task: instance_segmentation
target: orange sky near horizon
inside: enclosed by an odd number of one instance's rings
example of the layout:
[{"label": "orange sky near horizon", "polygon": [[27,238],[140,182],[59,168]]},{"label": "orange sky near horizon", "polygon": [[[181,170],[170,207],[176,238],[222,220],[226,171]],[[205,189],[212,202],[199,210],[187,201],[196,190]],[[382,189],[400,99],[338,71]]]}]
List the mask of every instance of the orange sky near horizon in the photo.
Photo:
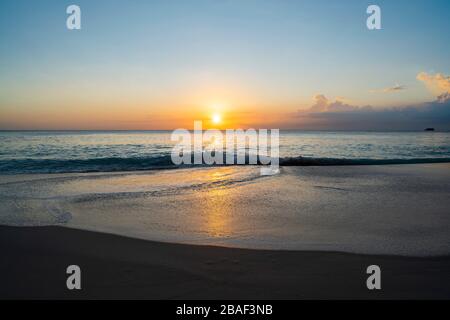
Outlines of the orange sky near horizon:
[{"label": "orange sky near horizon", "polygon": [[[386,119],[393,119],[392,108],[427,106],[435,111],[438,94],[450,93],[449,58],[450,43],[441,40],[449,28],[448,3],[414,2],[406,15],[404,4],[396,1],[382,1],[386,29],[369,31],[366,24],[367,8],[358,1],[331,2],[326,0],[308,1],[202,1],[202,5],[180,0],[168,1],[134,1],[132,5],[122,1],[80,1],[82,25],[81,30],[72,30],[66,26],[67,13],[64,7],[49,0],[27,1],[0,0],[0,37],[0,130],[171,130],[179,128],[191,129],[195,120],[203,120],[205,128],[264,128],[324,130],[362,128],[420,128],[424,125],[436,126],[445,120],[446,109],[441,106],[433,115],[404,120],[400,112],[396,113],[397,124],[386,124]],[[386,109],[388,114],[375,120],[369,111],[363,116],[364,124],[354,114],[368,106],[375,111]],[[211,119],[214,113],[221,114],[222,122],[213,124]]]}]

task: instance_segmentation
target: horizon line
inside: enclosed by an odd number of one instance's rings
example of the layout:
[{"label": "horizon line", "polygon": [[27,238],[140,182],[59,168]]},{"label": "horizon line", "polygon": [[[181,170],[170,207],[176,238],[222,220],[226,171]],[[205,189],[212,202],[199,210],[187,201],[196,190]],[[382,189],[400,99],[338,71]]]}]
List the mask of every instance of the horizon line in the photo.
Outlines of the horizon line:
[{"label": "horizon line", "polygon": [[[277,129],[281,132],[286,131],[293,131],[316,132],[426,132],[430,133],[435,132],[450,132],[450,130],[440,130],[435,128],[434,127],[435,131],[425,131],[426,128],[420,129],[394,130],[396,129],[388,130],[362,130],[340,129],[303,129],[293,128],[289,129],[273,128],[238,128],[218,129],[210,128],[213,130],[225,131],[226,130],[244,130],[253,129],[257,130],[264,129],[272,130],[273,129]],[[170,132],[179,129],[184,129],[182,128],[177,128],[175,129],[0,129],[0,132]],[[189,131],[194,131],[194,129],[185,129]],[[206,131],[211,129],[204,129],[201,131]]]}]

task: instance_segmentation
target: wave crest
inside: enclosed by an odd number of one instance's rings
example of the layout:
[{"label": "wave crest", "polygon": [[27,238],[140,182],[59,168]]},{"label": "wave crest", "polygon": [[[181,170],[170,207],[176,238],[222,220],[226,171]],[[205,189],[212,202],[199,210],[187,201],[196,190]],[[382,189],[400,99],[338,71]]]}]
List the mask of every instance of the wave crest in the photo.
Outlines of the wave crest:
[{"label": "wave crest", "polygon": [[[195,165],[183,165],[177,166],[173,164],[170,155],[163,155],[159,156],[147,157],[114,158],[116,157],[87,159],[34,159],[0,160],[0,174],[7,174],[30,173],[59,173],[82,172],[103,172],[126,171],[148,170],[169,169],[191,167]],[[280,166],[325,166],[370,165],[409,164],[432,163],[450,163],[450,158],[423,158],[395,159],[333,158],[307,157],[300,156],[296,157],[286,157],[280,158]],[[209,166],[205,164],[202,166]]]}]

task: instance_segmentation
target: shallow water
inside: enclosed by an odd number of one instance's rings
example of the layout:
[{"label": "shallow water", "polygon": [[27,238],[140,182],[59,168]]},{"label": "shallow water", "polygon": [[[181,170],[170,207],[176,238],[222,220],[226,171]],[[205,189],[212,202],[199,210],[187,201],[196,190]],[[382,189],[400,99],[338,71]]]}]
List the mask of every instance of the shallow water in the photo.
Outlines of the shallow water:
[{"label": "shallow water", "polygon": [[127,173],[111,173],[31,175],[14,175],[0,176],[0,224],[13,225],[59,225],[160,241],[216,245],[262,249],[327,250],[375,254],[397,254],[415,256],[450,255],[450,215],[448,211],[450,204],[450,164],[422,165],[319,167],[284,167],[278,176],[261,176],[257,166],[198,168]]}]

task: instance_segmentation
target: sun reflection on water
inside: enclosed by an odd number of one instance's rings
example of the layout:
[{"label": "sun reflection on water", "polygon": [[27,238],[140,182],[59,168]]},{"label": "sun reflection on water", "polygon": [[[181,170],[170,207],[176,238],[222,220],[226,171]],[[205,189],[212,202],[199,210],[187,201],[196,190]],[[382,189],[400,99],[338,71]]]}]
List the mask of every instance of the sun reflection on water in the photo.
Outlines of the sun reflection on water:
[{"label": "sun reflection on water", "polygon": [[[233,232],[233,225],[232,220],[233,212],[232,208],[238,194],[236,188],[228,188],[224,185],[220,184],[208,189],[198,195],[202,204],[200,213],[204,218],[204,230],[210,237],[221,238],[230,236]],[[231,175],[235,169],[231,168],[221,168],[209,172],[209,177],[211,182],[218,182],[222,181],[225,183],[227,179],[227,176]]]}]

